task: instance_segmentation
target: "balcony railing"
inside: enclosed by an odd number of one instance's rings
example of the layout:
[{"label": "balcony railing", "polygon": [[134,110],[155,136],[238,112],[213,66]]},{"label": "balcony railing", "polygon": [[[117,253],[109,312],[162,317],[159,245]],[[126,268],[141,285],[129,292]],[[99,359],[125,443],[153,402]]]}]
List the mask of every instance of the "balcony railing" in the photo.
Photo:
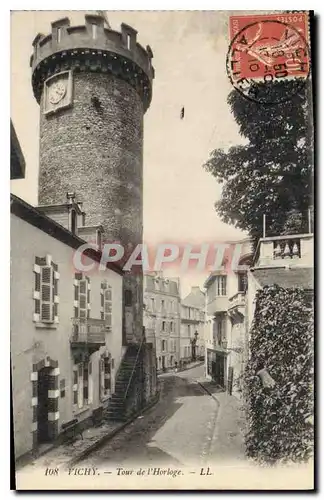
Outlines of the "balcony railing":
[{"label": "balcony railing", "polygon": [[72,318],[72,328],[71,343],[80,343],[97,344],[104,345],[106,333],[111,331],[110,327],[105,320],[89,318],[84,319],[82,318]]},{"label": "balcony railing", "polygon": [[260,239],[258,245],[254,260],[254,267],[286,265],[295,265],[312,266],[313,260],[313,234],[302,234],[300,235],[289,235],[273,237],[269,237]]},{"label": "balcony railing", "polygon": [[237,307],[245,307],[245,292],[239,291],[241,292],[238,292],[229,298],[229,309]]}]

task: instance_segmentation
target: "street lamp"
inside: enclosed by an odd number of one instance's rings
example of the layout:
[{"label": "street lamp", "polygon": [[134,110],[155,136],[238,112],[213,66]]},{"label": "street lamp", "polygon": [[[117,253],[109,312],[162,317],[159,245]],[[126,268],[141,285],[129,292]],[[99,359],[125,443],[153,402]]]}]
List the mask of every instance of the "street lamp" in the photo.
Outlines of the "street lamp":
[{"label": "street lamp", "polygon": [[194,334],[194,338],[192,338],[190,342],[191,342],[192,352],[192,361],[195,361],[196,359],[196,349],[198,334],[197,330]]}]

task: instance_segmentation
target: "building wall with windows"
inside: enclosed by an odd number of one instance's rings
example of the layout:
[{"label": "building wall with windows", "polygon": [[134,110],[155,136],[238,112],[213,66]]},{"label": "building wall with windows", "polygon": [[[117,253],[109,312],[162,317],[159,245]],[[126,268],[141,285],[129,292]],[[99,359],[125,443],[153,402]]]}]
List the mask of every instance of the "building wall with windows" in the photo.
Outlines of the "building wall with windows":
[{"label": "building wall with windows", "polygon": [[200,308],[182,304],[181,307],[181,325],[180,348],[180,358],[182,362],[191,361],[193,353],[192,346],[192,341],[197,338],[195,351],[196,359],[204,358],[205,352],[205,343],[204,339],[205,333],[205,312]]},{"label": "building wall with windows", "polygon": [[[174,367],[179,363],[180,357],[180,298],[179,283],[178,279],[165,279],[161,273],[157,274],[148,274],[144,276],[144,324],[145,328],[154,338],[156,348],[157,368],[159,371],[164,369],[166,370]],[[150,341],[149,335],[146,341]]]},{"label": "building wall with windows", "polygon": [[[85,275],[73,268],[73,255],[80,241],[67,230],[46,218],[20,199],[13,196],[11,223],[11,355],[15,450],[16,458],[38,447],[41,442],[54,440],[60,433],[62,424],[76,418],[81,421],[91,417],[93,410],[108,403],[109,397],[114,389],[114,379],[123,354],[122,341],[122,274],[111,269],[99,271],[97,262],[87,256],[83,261],[86,265],[94,263],[94,269]],[[34,221],[26,220],[26,214],[31,217]],[[40,383],[40,377],[48,378]]]},{"label": "building wall with windows", "polygon": [[206,312],[206,346],[205,371],[207,378],[215,380],[221,387],[226,388],[235,392],[240,391],[240,379],[244,368],[247,321],[247,294],[248,286],[247,271],[251,263],[252,253],[251,241],[247,239],[239,242],[242,246],[241,256],[238,263],[241,268],[233,269],[229,265],[226,270],[217,271],[211,274],[205,282],[206,296],[205,308]]}]

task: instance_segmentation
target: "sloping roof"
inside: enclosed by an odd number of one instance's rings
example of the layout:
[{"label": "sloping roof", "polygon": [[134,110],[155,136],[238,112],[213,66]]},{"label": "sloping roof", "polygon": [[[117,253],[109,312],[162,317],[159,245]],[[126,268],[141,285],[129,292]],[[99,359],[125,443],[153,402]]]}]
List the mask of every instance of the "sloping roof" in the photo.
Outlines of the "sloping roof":
[{"label": "sloping roof", "polygon": [[314,288],[313,268],[305,268],[295,267],[293,268],[281,268],[251,269],[255,278],[262,287],[269,285],[268,286],[275,284],[284,288],[292,288],[296,287],[311,290]]},{"label": "sloping roof", "polygon": [[203,308],[205,304],[205,294],[201,291],[199,287],[193,287],[191,291],[182,301],[182,305],[186,306],[199,308]]},{"label": "sloping roof", "polygon": [[[40,211],[15,195],[11,194],[11,213],[47,234],[74,249],[78,249],[79,247],[87,242],[75,235],[70,231],[49,217],[40,212]],[[97,262],[100,262],[102,253],[92,248],[88,248],[82,253]],[[124,276],[124,271],[117,263],[107,262],[106,267],[119,274]]]}]

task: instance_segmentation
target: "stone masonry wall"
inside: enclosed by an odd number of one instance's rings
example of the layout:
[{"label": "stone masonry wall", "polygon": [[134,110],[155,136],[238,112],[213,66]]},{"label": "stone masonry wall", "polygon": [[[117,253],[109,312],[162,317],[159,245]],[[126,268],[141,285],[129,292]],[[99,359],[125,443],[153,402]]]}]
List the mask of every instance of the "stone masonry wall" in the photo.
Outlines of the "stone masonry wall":
[{"label": "stone masonry wall", "polygon": [[[122,80],[107,74],[86,72],[73,74],[73,103],[71,108],[61,110],[47,117],[43,113],[43,95],[41,101],[40,144],[39,204],[46,204],[66,202],[66,191],[75,191],[77,200],[83,201],[87,225],[102,223],[106,238],[118,238],[125,242],[138,243],[142,236],[142,159],[143,137],[143,107],[140,97],[134,89]],[[94,99],[99,101],[99,107],[95,106]]]},{"label": "stone masonry wall", "polygon": [[[143,106],[140,96],[129,84],[109,74],[86,72],[73,72],[73,97],[72,107],[60,110],[51,115],[43,115],[43,95],[40,104],[40,162],[39,185],[39,204],[51,204],[65,202],[68,190],[75,192],[77,201],[82,201],[86,217],[86,225],[102,224],[104,231],[103,240],[120,240],[125,247],[130,243],[133,247],[142,242],[143,214],[142,196],[143,186]],[[133,325],[132,332],[124,332],[124,341],[132,342],[140,339],[142,332],[142,280],[140,274],[137,279],[130,276],[125,278],[125,287],[133,292]]]}]

